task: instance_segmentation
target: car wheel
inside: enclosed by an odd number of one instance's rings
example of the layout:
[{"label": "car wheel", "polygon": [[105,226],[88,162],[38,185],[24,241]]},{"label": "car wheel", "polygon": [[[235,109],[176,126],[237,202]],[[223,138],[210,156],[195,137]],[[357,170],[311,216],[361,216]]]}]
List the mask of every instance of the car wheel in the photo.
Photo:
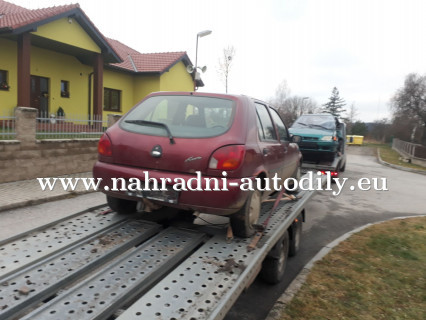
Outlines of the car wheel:
[{"label": "car wheel", "polygon": [[292,229],[292,238],[290,242],[289,251],[289,256],[295,256],[299,250],[302,236],[302,227],[303,223],[302,218],[301,216],[298,216],[297,221],[293,222]]},{"label": "car wheel", "polygon": [[232,215],[230,219],[231,226],[235,235],[241,237],[246,238],[251,236],[256,232],[254,225],[258,222],[261,208],[262,196],[260,190],[256,190],[251,193],[243,207],[237,212]]},{"label": "car wheel", "polygon": [[138,202],[129,200],[117,198],[109,196],[105,196],[107,197],[107,202],[110,208],[114,211],[120,214],[126,214],[136,212],[136,208]]},{"label": "car wheel", "polygon": [[287,230],[284,235],[277,243],[272,250],[278,254],[275,256],[267,256],[263,262],[262,267],[260,274],[261,278],[266,282],[272,284],[276,284],[280,282],[284,276],[288,258],[289,248],[289,234]]}]

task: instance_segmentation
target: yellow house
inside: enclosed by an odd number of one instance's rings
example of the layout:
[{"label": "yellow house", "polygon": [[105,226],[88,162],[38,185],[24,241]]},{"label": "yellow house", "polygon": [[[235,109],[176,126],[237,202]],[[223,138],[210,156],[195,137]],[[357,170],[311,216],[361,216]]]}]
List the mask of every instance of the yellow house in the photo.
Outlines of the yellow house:
[{"label": "yellow house", "polygon": [[85,115],[90,118],[104,116],[109,113],[121,114],[127,111],[136,103],[148,94],[155,91],[193,91],[195,86],[204,86],[201,80],[194,81],[193,75],[186,72],[186,67],[192,64],[186,52],[176,52],[144,54],[130,48],[116,40],[109,39],[103,36],[77,4],[31,10],[0,0],[0,115],[11,114],[16,106],[33,107],[46,114],[72,114]]}]

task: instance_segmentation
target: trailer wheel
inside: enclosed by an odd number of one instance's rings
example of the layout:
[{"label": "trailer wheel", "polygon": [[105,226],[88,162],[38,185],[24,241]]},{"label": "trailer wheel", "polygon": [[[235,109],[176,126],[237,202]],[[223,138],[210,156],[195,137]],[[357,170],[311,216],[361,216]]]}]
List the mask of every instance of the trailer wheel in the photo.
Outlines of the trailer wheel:
[{"label": "trailer wheel", "polygon": [[262,197],[260,190],[254,190],[249,196],[246,202],[242,208],[237,212],[230,216],[230,220],[231,226],[235,235],[241,237],[246,238],[252,236],[255,232],[255,228],[254,226],[258,221],[260,214]]},{"label": "trailer wheel", "polygon": [[280,239],[272,250],[276,255],[271,256],[267,256],[263,262],[262,268],[260,274],[261,278],[266,282],[272,284],[276,284],[280,282],[284,276],[287,263],[288,256],[289,250],[289,244],[290,240],[288,231],[287,230],[283,237]]},{"label": "trailer wheel", "polygon": [[292,227],[292,235],[289,248],[289,256],[295,256],[299,250],[302,236],[302,227],[303,223],[301,214],[297,217],[297,221],[293,222]]},{"label": "trailer wheel", "polygon": [[136,208],[138,202],[129,200],[117,198],[109,196],[106,196],[109,207],[114,211],[120,214],[126,214],[136,212]]}]

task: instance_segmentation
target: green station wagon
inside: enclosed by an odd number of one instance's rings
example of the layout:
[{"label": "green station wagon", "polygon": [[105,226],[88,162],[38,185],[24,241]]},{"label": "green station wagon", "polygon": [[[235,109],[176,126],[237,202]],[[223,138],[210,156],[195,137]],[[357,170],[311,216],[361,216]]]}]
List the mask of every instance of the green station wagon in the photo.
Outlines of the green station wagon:
[{"label": "green station wagon", "polygon": [[294,123],[288,131],[293,135],[301,136],[301,140],[299,146],[301,152],[303,156],[304,161],[319,161],[326,160],[331,161],[342,151],[343,139],[345,136],[345,128],[344,123],[339,122],[339,120],[331,114],[324,113],[322,114],[306,114],[299,117]]}]

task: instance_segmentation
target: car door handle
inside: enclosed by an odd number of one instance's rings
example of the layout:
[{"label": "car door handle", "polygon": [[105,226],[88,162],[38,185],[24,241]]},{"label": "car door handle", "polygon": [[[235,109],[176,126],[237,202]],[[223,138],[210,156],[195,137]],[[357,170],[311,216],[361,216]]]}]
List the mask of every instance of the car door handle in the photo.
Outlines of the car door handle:
[{"label": "car door handle", "polygon": [[264,156],[268,156],[269,152],[269,149],[268,148],[264,148],[263,150],[263,154]]}]

